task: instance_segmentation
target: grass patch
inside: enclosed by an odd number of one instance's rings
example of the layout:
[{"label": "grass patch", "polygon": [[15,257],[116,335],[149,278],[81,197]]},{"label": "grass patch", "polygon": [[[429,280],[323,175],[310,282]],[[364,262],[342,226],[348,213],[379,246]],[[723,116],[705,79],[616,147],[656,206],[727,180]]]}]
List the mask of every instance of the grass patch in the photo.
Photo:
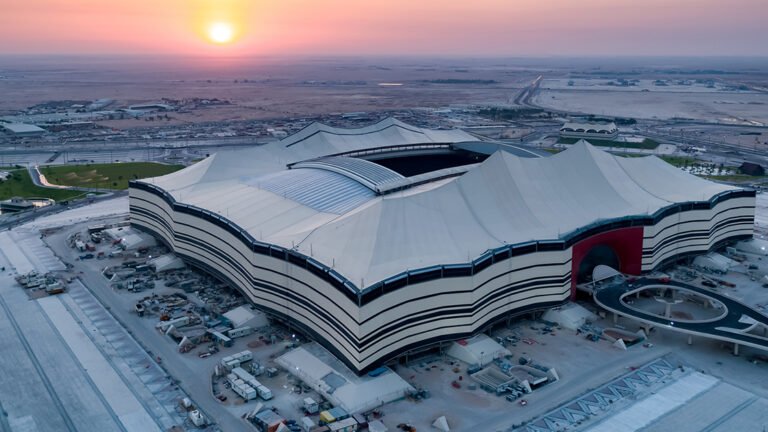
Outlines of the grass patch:
[{"label": "grass patch", "polygon": [[11,175],[6,181],[0,182],[0,200],[5,200],[13,197],[36,198],[49,198],[58,201],[74,199],[85,195],[83,191],[77,191],[61,189],[54,189],[39,187],[34,184],[31,179],[29,173],[26,169],[14,169],[9,171]]},{"label": "grass patch", "polygon": [[49,183],[68,186],[110,189],[127,189],[129,180],[140,179],[165,175],[184,168],[184,165],[170,165],[147,162],[132,162],[130,163],[94,164],[57,166],[40,168]]},{"label": "grass patch", "polygon": [[720,176],[716,175],[712,176],[708,175],[702,176],[704,178],[715,181],[719,181],[736,183],[753,182],[760,182],[766,179],[767,176],[752,176],[744,174],[733,174],[731,175],[724,175]]},{"label": "grass patch", "polygon": [[692,157],[672,156],[663,155],[658,157],[662,158],[661,159],[670,164],[677,167],[683,167],[690,166],[698,164],[702,164],[706,162]]},{"label": "grass patch", "polygon": [[[586,139],[584,140],[595,146],[602,147],[610,147],[623,148],[640,149],[651,150],[655,149],[660,145],[657,141],[647,138],[646,138],[641,142],[623,142],[610,140],[590,139]],[[564,144],[574,144],[580,140],[580,138],[560,138],[557,143]]]}]

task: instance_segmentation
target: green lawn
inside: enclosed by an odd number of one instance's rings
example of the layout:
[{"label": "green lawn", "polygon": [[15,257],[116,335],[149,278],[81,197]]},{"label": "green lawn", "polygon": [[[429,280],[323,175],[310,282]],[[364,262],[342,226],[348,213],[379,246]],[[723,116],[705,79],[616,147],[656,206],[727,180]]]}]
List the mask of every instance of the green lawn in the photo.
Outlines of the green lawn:
[{"label": "green lawn", "polygon": [[[656,148],[660,145],[657,141],[647,138],[646,138],[641,142],[621,142],[610,140],[589,139],[585,139],[586,141],[595,146],[602,147],[616,147],[621,148],[644,149],[651,150]],[[560,138],[557,143],[566,144],[574,144],[581,139],[575,138]]]},{"label": "green lawn", "polygon": [[35,186],[30,177],[27,169],[14,169],[9,171],[13,175],[7,180],[0,183],[0,201],[14,197],[37,198],[49,198],[58,201],[67,200],[86,195],[81,191],[76,191],[61,189],[52,189]]},{"label": "green lawn", "polygon": [[704,163],[704,161],[691,157],[674,156],[670,156],[662,155],[660,158],[670,164],[677,167],[691,166],[691,165]]},{"label": "green lawn", "polygon": [[130,163],[95,164],[54,166],[50,167],[42,167],[41,171],[49,183],[68,186],[111,189],[127,189],[129,180],[146,178],[159,176],[172,173],[185,167],[181,165],[170,165],[146,162],[132,162]]},{"label": "green lawn", "polygon": [[727,182],[736,183],[751,183],[760,182],[766,179],[766,176],[752,176],[744,174],[731,174],[733,175],[713,176],[701,176],[704,178],[711,180]]}]

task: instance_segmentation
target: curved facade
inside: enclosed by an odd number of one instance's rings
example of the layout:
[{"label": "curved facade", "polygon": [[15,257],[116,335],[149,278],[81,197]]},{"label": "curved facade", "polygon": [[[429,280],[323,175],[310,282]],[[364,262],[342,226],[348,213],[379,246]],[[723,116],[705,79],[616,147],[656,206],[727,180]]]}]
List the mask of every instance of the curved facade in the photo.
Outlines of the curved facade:
[{"label": "curved facade", "polygon": [[[617,250],[622,269],[631,273],[645,272],[678,255],[707,251],[720,242],[752,236],[755,192],[710,183],[664,166],[662,161],[640,162],[620,159],[583,144],[551,158],[525,160],[502,152],[450,176],[434,175],[434,181],[414,182],[414,186],[386,194],[373,190],[389,182],[408,182],[380,169],[366,181],[382,181],[373,186],[339,179],[338,163],[330,175],[303,171],[334,163],[332,159],[306,168],[270,172],[251,179],[239,176],[236,185],[225,179],[208,182],[194,165],[176,177],[131,182],[130,194],[132,224],[158,235],[180,256],[237,286],[253,303],[295,323],[357,371],[365,371],[398,354],[432,342],[455,339],[475,333],[489,323],[510,314],[559,304],[570,298],[581,260],[596,245],[607,245]],[[586,182],[550,177],[564,169],[559,164],[572,167]],[[362,166],[352,177],[364,175],[373,167],[364,163],[344,163],[344,170]],[[198,194],[211,188],[225,206]],[[659,181],[675,181],[662,191],[651,191]],[[342,194],[324,194],[326,181]],[[205,170],[221,176],[210,160]],[[572,196],[585,188],[583,197]]]}]

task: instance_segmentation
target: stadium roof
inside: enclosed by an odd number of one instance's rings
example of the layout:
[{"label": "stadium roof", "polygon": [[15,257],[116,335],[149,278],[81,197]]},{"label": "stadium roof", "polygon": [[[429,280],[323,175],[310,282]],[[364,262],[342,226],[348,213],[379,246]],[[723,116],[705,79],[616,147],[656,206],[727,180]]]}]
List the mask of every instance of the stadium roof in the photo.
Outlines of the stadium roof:
[{"label": "stadium roof", "polygon": [[[477,141],[476,137],[460,130],[431,130],[412,126],[390,117],[367,127],[352,129],[336,128],[315,122],[298,132],[284,139],[280,143],[289,148],[302,159],[306,159],[366,148],[374,148],[407,144],[442,143],[450,143],[466,141]],[[305,155],[306,152],[314,155]]]},{"label": "stadium roof", "polygon": [[[344,149],[335,137],[344,136],[345,140],[354,135],[350,133],[320,137],[290,138],[281,142],[244,151],[216,154],[182,171],[146,181],[166,189],[178,201],[219,213],[249,232],[256,240],[296,250],[333,268],[362,289],[401,272],[435,265],[467,263],[493,248],[537,240],[555,240],[596,221],[638,215],[648,215],[674,203],[709,200],[713,195],[736,188],[707,181],[686,173],[655,157],[625,158],[612,155],[581,141],[561,153],[545,158],[525,158],[500,150],[483,162],[469,167],[463,175],[437,179],[382,196],[355,178],[330,170],[309,167],[286,169],[284,165],[296,160],[290,149],[302,145],[301,154],[317,157],[316,143],[321,152],[365,147],[369,145],[394,145],[388,138],[394,132],[386,127],[366,132],[365,145],[344,140]],[[460,139],[462,134],[441,130],[440,139]],[[424,136],[407,128],[395,134],[400,138],[411,133]],[[400,128],[400,122],[391,121],[392,128]],[[330,130],[314,125],[313,130]]]}]

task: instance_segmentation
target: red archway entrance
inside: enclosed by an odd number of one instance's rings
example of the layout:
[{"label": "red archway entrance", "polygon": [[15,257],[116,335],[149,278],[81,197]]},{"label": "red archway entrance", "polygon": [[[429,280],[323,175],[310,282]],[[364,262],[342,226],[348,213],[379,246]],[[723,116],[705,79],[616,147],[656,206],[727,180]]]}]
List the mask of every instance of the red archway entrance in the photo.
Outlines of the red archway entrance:
[{"label": "red archway entrance", "polygon": [[[632,227],[613,230],[601,233],[582,240],[572,246],[572,272],[571,276],[572,284],[571,298],[575,297],[576,284],[579,279],[583,261],[588,257],[595,260],[595,254],[589,254],[594,250],[609,248],[618,260],[618,270],[623,273],[635,275],[640,275],[642,267],[643,227]],[[615,262],[596,262],[595,264],[615,265]]]}]

